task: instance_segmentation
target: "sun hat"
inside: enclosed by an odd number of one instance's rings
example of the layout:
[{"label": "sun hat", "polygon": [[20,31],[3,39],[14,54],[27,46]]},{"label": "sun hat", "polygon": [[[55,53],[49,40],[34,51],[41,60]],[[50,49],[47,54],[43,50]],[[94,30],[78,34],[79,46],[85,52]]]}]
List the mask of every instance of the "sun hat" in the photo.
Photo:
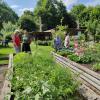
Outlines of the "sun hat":
[{"label": "sun hat", "polygon": [[18,29],[13,32],[15,33],[19,33],[20,31]]}]

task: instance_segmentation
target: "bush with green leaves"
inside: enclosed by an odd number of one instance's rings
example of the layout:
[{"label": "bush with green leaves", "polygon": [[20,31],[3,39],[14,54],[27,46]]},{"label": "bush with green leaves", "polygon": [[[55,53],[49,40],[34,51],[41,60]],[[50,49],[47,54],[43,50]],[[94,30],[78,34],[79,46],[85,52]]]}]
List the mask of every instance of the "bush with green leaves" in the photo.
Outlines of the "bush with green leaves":
[{"label": "bush with green leaves", "polygon": [[72,55],[74,53],[68,50],[63,50],[63,49],[57,52],[57,54],[60,54],[62,56],[67,57],[68,55]]},{"label": "bush with green leaves", "polygon": [[85,64],[90,63],[93,61],[94,61],[94,57],[91,55],[86,53],[78,58],[81,59],[77,62]]},{"label": "bush with green leaves", "polygon": [[[36,52],[35,50],[33,53],[33,55],[25,54],[26,53],[21,53],[15,56],[14,59],[14,70],[13,77],[11,81],[12,85],[12,89],[14,90],[15,99],[20,100],[25,100],[23,99],[29,100],[31,99],[36,100],[40,100],[38,99],[45,100],[57,100],[70,99],[76,96],[74,95],[77,90],[77,88],[79,84],[75,79],[75,75],[72,74],[69,69],[63,68],[57,64],[56,64],[52,58],[52,56],[47,54],[47,52],[45,52],[47,49],[44,50],[40,48],[38,48]],[[45,53],[42,52],[44,51]]]},{"label": "bush with green leaves", "polygon": [[100,63],[97,63],[93,65],[93,70],[98,71],[100,71]]},{"label": "bush with green leaves", "polygon": [[44,41],[38,40],[37,43],[39,45],[47,46],[51,46],[52,41]]},{"label": "bush with green leaves", "polygon": [[72,55],[68,55],[68,58],[73,61],[78,62],[80,61],[79,55],[78,57],[76,54],[70,54]]},{"label": "bush with green leaves", "polygon": [[63,42],[65,38],[65,36],[64,32],[66,32],[68,31],[68,26],[66,26],[58,25],[56,28],[55,36],[56,35],[57,35],[62,38],[61,39]]},{"label": "bush with green leaves", "polygon": [[5,23],[4,21],[3,26],[3,30],[2,28],[1,32],[5,38],[11,35],[12,33],[13,35],[13,33],[17,28],[18,30],[18,28],[17,24],[12,24],[12,22],[9,22]]}]

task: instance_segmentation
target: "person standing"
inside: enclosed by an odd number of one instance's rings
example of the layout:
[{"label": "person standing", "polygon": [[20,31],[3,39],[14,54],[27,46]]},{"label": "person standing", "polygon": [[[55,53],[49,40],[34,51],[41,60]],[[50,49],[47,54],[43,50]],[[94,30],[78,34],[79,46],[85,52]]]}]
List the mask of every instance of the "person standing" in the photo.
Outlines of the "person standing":
[{"label": "person standing", "polygon": [[69,48],[70,41],[69,32],[68,34],[64,34],[66,35],[64,45],[66,48]]},{"label": "person standing", "polygon": [[26,52],[27,54],[27,52],[31,53],[31,47],[30,49],[31,40],[32,40],[27,31],[25,29],[24,34],[22,37],[22,52]]},{"label": "person standing", "polygon": [[15,30],[14,34],[12,36],[12,40],[14,48],[16,53],[19,53],[21,50],[21,42],[19,34],[20,33],[19,30]]},{"label": "person standing", "polygon": [[54,47],[56,51],[56,52],[61,49],[61,38],[58,36],[57,35],[55,39],[54,37]]}]

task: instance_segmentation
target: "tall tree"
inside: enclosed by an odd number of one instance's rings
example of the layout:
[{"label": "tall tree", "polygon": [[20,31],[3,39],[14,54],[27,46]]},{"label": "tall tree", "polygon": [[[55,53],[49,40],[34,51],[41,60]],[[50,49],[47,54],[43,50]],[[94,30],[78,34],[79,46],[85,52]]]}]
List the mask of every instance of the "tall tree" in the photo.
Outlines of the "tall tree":
[{"label": "tall tree", "polygon": [[5,22],[12,21],[10,22],[14,23],[18,20],[18,16],[17,15],[6,3],[2,1],[1,3],[0,1],[0,31],[2,27],[3,29],[3,27],[2,23]]},{"label": "tall tree", "polygon": [[29,31],[29,32],[37,30],[36,29],[36,25],[33,18],[34,17],[32,12],[30,11],[25,11],[23,15],[19,18],[18,23],[21,29]]},{"label": "tall tree", "polygon": [[35,19],[37,24],[38,22],[38,26],[41,22],[43,27],[43,30],[45,30],[49,29],[54,28],[58,25],[61,24],[61,20],[63,17],[62,24],[65,25],[66,24],[70,26],[71,27],[76,26],[72,24],[76,24],[72,21],[74,20],[71,20],[70,15],[67,13],[66,8],[63,3],[62,0],[58,1],[59,0],[39,0],[36,7],[34,11],[34,13]]}]

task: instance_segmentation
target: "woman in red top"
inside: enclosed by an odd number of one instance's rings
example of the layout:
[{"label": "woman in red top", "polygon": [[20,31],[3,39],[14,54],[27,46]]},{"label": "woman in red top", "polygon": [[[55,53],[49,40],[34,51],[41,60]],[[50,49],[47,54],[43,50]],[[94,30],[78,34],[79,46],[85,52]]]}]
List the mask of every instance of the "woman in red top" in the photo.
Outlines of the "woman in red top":
[{"label": "woman in red top", "polygon": [[14,47],[16,53],[19,53],[21,50],[21,41],[19,35],[20,32],[17,30],[16,29],[13,35],[12,34],[12,39]]}]

